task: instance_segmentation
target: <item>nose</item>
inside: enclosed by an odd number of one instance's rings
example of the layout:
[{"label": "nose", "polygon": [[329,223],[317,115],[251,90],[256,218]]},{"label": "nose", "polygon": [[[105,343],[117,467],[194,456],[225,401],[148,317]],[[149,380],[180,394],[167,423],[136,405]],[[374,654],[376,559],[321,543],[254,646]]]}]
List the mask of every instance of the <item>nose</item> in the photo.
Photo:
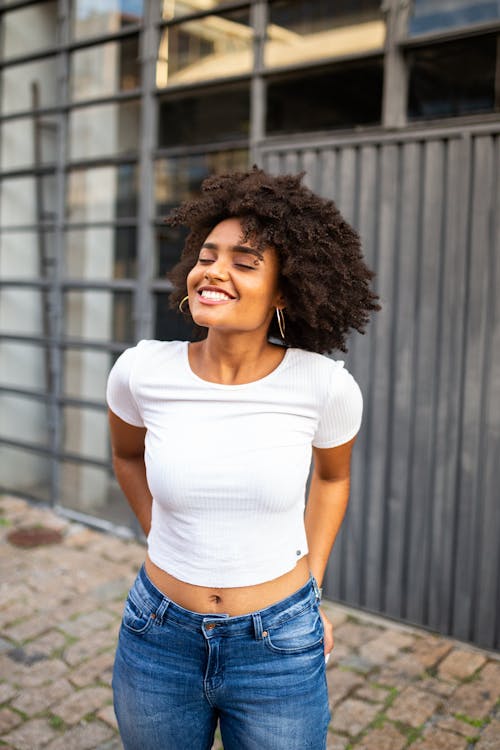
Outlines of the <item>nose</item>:
[{"label": "nose", "polygon": [[227,269],[222,261],[218,258],[205,269],[205,276],[207,279],[211,279],[228,280],[228,273]]}]

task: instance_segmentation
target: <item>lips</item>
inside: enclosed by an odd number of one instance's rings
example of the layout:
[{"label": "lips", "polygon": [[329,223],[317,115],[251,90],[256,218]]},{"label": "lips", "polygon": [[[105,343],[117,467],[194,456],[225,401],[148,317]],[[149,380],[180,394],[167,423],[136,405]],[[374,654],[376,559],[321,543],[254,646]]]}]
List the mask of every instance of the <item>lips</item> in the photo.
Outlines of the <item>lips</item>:
[{"label": "lips", "polygon": [[196,293],[205,299],[224,300],[224,299],[229,300],[235,299],[235,296],[231,294],[225,290],[215,286],[208,285],[200,287]]}]

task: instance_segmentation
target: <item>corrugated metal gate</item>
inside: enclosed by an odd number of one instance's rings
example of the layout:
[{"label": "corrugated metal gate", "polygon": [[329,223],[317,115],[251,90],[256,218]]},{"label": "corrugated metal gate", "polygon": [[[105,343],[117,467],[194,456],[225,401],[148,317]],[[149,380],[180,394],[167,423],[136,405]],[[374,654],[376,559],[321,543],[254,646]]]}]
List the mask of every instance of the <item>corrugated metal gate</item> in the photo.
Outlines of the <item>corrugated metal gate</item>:
[{"label": "corrugated metal gate", "polygon": [[342,212],[361,234],[367,262],[377,273],[374,284],[384,310],[376,314],[365,336],[352,335],[347,356],[335,351],[359,381],[365,397],[364,423],[354,452],[350,508],[330,561],[325,586],[327,594],[342,601],[430,628],[485,647],[500,647],[500,316],[499,209],[500,123],[472,127],[440,129],[302,142],[274,142],[261,145],[259,163],[273,173],[307,171],[306,182],[320,194],[334,199]]}]

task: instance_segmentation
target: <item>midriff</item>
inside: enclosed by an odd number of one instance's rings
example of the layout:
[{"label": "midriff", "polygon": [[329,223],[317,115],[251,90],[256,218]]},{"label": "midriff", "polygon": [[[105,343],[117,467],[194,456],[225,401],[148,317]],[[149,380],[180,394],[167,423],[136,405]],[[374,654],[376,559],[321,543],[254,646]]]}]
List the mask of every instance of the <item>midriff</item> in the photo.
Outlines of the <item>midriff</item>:
[{"label": "midriff", "polygon": [[299,589],[308,581],[310,574],[307,556],[301,558],[292,570],[279,577],[266,582],[250,586],[225,588],[214,588],[195,585],[181,581],[155,565],[146,554],[145,567],[146,573],[155,586],[170,599],[184,608],[196,612],[205,614],[226,614],[233,616],[248,614],[269,606],[289,596]]}]

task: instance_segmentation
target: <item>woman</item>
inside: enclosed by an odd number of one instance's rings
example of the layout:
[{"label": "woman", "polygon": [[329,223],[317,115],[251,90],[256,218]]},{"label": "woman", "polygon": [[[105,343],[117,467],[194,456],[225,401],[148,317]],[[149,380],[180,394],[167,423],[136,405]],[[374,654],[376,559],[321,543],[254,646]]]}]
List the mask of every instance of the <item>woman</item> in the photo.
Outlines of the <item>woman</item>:
[{"label": "woman", "polygon": [[[374,275],[362,261],[359,239],[332,203],[315,195],[301,184],[302,175],[274,177],[254,167],[250,172],[211,177],[203,183],[201,197],[178,208],[167,221],[190,229],[181,259],[171,274],[174,290],[171,301],[195,322],[198,341],[144,341],[120,355],[110,375],[107,389],[115,474],[148,539],[148,553],[125,604],[113,674],[115,710],[125,750],[210,750],[218,719],[225,750],[318,750],[325,748],[329,713],[324,661],[333,647],[332,625],[319,607],[321,584],[329,555],[347,506],[351,451],[361,422],[362,398],[358,385],[343,363],[320,355],[335,348],[345,351],[345,337],[351,328],[362,332],[370,311],[379,309],[368,283]],[[314,467],[305,513],[305,486],[313,453]],[[270,342],[269,337],[281,338],[282,345]]]}]

